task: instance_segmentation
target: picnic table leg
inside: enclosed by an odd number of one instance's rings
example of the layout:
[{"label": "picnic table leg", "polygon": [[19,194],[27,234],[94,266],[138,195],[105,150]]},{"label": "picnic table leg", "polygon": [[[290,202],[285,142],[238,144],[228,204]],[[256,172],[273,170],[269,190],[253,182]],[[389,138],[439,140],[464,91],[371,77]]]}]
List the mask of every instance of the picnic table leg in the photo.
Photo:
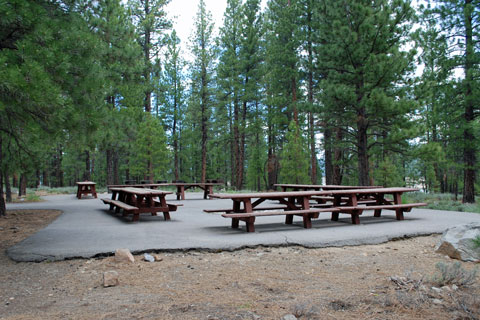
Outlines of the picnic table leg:
[{"label": "picnic table leg", "polygon": [[[293,224],[293,215],[286,215],[285,218],[285,224]],[[295,206],[296,200],[296,198],[294,197],[289,197],[288,200],[289,203],[293,203]]]},{"label": "picnic table leg", "polygon": [[[240,201],[235,201],[234,199],[233,204],[233,213],[237,213],[240,212]],[[232,225],[231,223],[232,228],[236,229],[239,228],[239,219],[237,218],[232,218]]]},{"label": "picnic table leg", "polygon": [[184,185],[181,185],[177,186],[177,200],[185,200],[185,187]]},{"label": "picnic table leg", "polygon": [[[336,207],[340,206],[341,202],[341,196],[339,195],[334,195],[334,197],[333,206]],[[338,221],[339,217],[339,212],[332,212],[331,221]]]},{"label": "picnic table leg", "polygon": [[249,232],[255,232],[254,224],[255,220],[255,217],[248,217],[246,220],[246,231]]},{"label": "picnic table leg", "polygon": [[[254,224],[255,220],[255,217],[249,217],[245,219],[246,225],[246,231],[249,232],[255,232]],[[247,213],[251,213],[253,212],[253,208],[250,197],[249,198],[243,199],[244,207],[244,211]]]},{"label": "picnic table leg", "polygon": [[311,216],[311,214],[303,214],[303,224],[304,228],[309,229],[312,227]]},{"label": "picnic table leg", "polygon": [[[396,220],[404,220],[403,209],[399,208],[398,208],[395,210],[396,214]],[[400,204],[402,203],[401,198],[402,193],[395,193],[393,194],[394,204]]]},{"label": "picnic table leg", "polygon": [[[384,200],[384,195],[382,194],[380,194],[375,197],[376,199],[376,204],[380,205],[383,204]],[[374,212],[374,217],[381,217],[381,209],[375,209]]]},{"label": "picnic table leg", "polygon": [[[169,207],[166,201],[166,195],[160,195],[159,198],[161,206],[162,207],[169,208]],[[169,221],[167,220],[171,220],[170,216],[169,211],[165,211],[164,213],[163,211],[164,220]]]}]

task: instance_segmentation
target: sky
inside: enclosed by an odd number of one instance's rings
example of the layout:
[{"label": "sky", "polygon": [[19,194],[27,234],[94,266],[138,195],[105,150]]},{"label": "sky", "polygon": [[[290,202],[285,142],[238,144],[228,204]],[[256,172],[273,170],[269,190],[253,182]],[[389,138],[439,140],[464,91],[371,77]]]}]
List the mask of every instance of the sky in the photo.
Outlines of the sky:
[{"label": "sky", "polygon": [[[173,27],[176,31],[177,35],[180,39],[183,50],[187,51],[187,45],[190,37],[193,31],[195,17],[198,10],[199,0],[171,0],[166,9],[169,17],[173,19]],[[218,29],[223,23],[223,17],[227,4],[227,0],[204,0],[207,10],[211,13],[215,28],[215,37],[218,33]],[[264,8],[267,0],[262,0],[262,8]]]}]

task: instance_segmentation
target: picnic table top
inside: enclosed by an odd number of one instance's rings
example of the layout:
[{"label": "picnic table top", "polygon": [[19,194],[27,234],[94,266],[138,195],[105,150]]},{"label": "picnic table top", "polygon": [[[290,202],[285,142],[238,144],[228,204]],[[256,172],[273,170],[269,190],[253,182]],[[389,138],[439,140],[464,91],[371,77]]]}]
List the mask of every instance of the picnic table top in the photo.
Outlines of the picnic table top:
[{"label": "picnic table top", "polygon": [[362,189],[358,189],[318,191],[299,191],[277,192],[251,193],[213,194],[209,195],[211,198],[228,199],[257,198],[277,198],[296,197],[311,196],[334,195],[364,194],[380,193],[383,194],[398,193],[418,191],[420,190],[416,188],[396,187],[394,188],[384,188]]},{"label": "picnic table top", "polygon": [[164,186],[168,186],[171,184],[167,183],[157,183],[143,184],[139,184],[135,183],[137,184],[126,184],[110,185],[106,186],[111,189],[112,188],[117,188],[134,187],[144,188],[155,187]]},{"label": "picnic table top", "polygon": [[216,182],[203,182],[205,183],[197,182],[199,183],[195,182],[191,183],[185,182],[171,182],[173,183],[168,183],[168,185],[173,186],[183,186],[181,185],[188,186],[195,186],[216,185],[222,185],[222,183]]},{"label": "picnic table top", "polygon": [[113,188],[134,187],[146,188],[150,187],[169,186],[191,186],[218,185],[222,185],[222,183],[214,182],[197,183],[197,182],[193,183],[183,182],[173,182],[171,183],[160,183],[140,184],[126,184],[112,185],[108,185],[108,188]]},{"label": "picnic table top", "polygon": [[365,189],[378,188],[382,188],[382,186],[358,186],[338,185],[321,185],[301,184],[274,184],[274,186],[280,187],[301,188],[311,188],[332,189]]},{"label": "picnic table top", "polygon": [[130,187],[126,187],[122,188],[110,188],[110,190],[114,191],[118,191],[128,193],[140,195],[163,195],[172,194],[173,192],[159,190],[157,189],[142,188]]},{"label": "picnic table top", "polygon": [[79,182],[76,182],[77,185],[96,185],[96,183],[91,181],[83,181]]}]

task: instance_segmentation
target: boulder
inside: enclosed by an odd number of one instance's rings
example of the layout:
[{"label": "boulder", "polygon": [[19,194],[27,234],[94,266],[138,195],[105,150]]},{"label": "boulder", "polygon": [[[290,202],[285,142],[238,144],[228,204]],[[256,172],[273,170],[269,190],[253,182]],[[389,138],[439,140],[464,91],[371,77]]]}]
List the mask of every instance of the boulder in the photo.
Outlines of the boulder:
[{"label": "boulder", "polygon": [[135,261],[134,258],[129,249],[117,249],[115,252],[115,261],[118,262],[131,262],[133,263]]},{"label": "boulder", "polygon": [[441,239],[435,248],[436,252],[447,255],[451,258],[465,261],[480,262],[480,248],[475,246],[474,239],[480,236],[480,223],[470,223],[472,224],[458,225],[447,229],[443,234]]},{"label": "boulder", "polygon": [[106,287],[117,286],[119,283],[119,276],[117,272],[115,271],[108,271],[103,273],[103,283],[104,287]]}]

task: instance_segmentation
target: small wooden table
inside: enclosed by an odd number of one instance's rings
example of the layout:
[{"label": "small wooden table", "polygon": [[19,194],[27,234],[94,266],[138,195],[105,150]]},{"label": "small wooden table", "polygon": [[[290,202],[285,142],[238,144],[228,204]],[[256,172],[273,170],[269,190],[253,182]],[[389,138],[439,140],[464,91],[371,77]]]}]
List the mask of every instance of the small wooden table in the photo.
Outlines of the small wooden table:
[{"label": "small wooden table", "polygon": [[110,188],[112,195],[111,199],[102,199],[103,202],[110,205],[110,210],[115,209],[116,213],[120,212],[120,209],[123,209],[123,215],[133,214],[133,221],[138,221],[140,213],[151,213],[152,216],[156,216],[158,212],[162,212],[165,220],[170,220],[170,211],[177,211],[177,205],[173,204],[168,204],[166,201],[166,195],[174,193],[165,191],[145,188],[126,187],[124,188]]},{"label": "small wooden table", "polygon": [[207,200],[209,195],[213,194],[213,186],[218,185],[222,185],[222,183],[206,182],[208,183],[171,183],[167,184],[170,186],[174,186],[177,188],[176,197],[177,195],[177,200],[185,200],[185,191],[191,188],[199,188],[204,190],[204,194],[203,198]]},{"label": "small wooden table", "polygon": [[[340,210],[333,208],[310,208],[310,197],[317,193],[314,191],[298,191],[294,192],[279,192],[257,193],[221,194],[210,194],[210,198],[227,199],[233,200],[233,207],[228,209],[204,210],[206,212],[225,212],[222,216],[226,218],[232,218],[232,228],[239,228],[239,221],[245,221],[247,232],[255,232],[254,225],[255,217],[262,216],[285,215],[285,224],[292,224],[294,215],[303,217],[303,226],[308,229],[312,227],[311,218],[318,218],[320,212],[335,212]],[[281,206],[269,207],[257,207],[266,200],[275,200],[280,202]]]},{"label": "small wooden table", "polygon": [[93,198],[97,198],[96,188],[95,190],[96,183],[94,182],[88,181],[84,181],[82,182],[76,182],[77,186],[77,195],[76,195],[78,199],[81,199],[82,195],[92,194]]}]

